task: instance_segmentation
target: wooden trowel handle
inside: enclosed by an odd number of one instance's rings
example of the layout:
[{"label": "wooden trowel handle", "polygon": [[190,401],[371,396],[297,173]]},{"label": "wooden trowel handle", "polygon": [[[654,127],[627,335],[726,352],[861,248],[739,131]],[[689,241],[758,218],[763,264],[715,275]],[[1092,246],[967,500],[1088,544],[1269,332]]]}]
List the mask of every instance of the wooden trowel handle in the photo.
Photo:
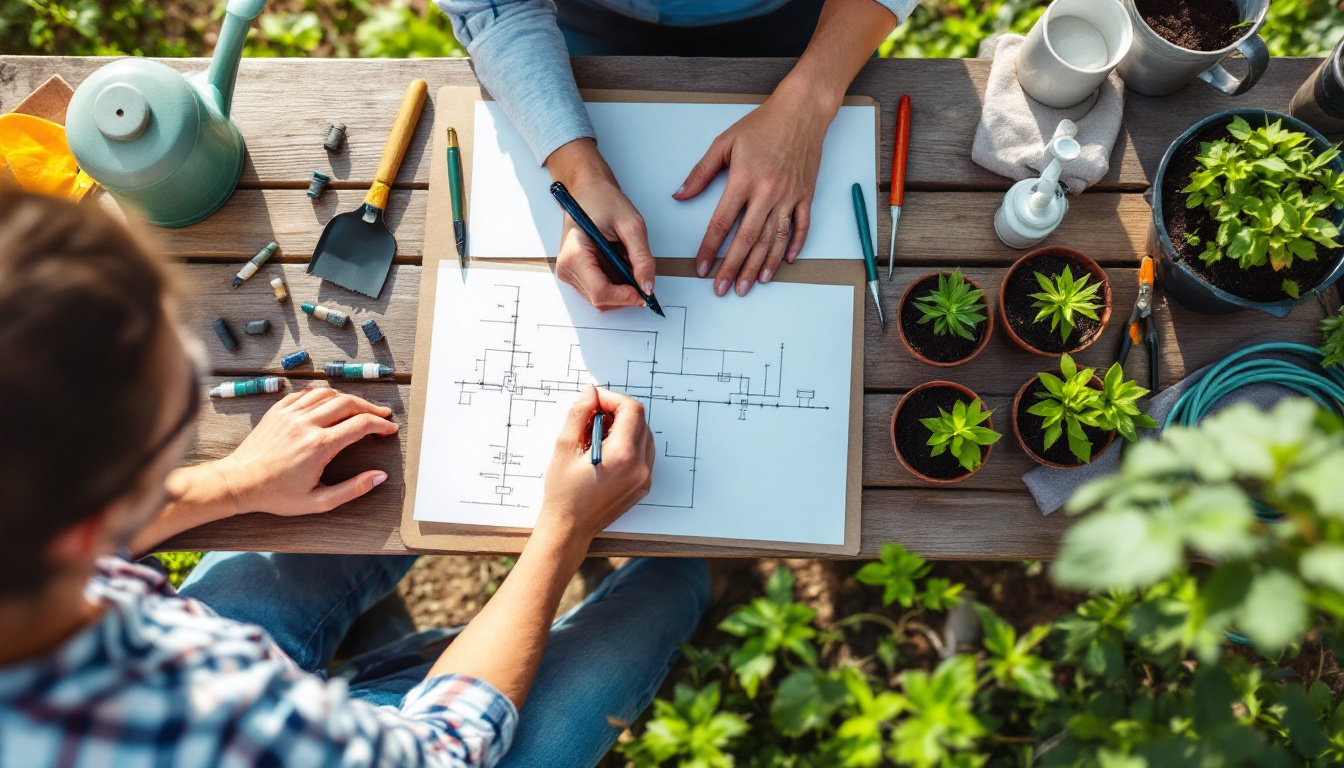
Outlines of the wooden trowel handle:
[{"label": "wooden trowel handle", "polygon": [[365,199],[365,203],[381,209],[385,209],[390,186],[394,180],[414,132],[427,96],[427,82],[422,79],[415,79],[407,88],[383,153],[373,185]]}]

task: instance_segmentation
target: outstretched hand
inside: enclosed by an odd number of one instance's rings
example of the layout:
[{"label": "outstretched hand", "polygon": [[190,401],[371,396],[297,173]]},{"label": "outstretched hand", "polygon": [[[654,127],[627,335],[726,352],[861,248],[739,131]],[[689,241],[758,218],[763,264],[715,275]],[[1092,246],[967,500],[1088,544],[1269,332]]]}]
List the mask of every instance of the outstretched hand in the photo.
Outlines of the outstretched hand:
[{"label": "outstretched hand", "polygon": [[786,96],[778,93],[717,137],[674,195],[674,200],[689,200],[704,191],[720,171],[728,169],[727,184],[709,224],[695,259],[697,275],[707,278],[722,245],[740,216],[740,224],[715,277],[714,291],[722,297],[732,288],[743,297],[757,281],[770,283],[783,260],[792,262],[802,250],[808,234],[811,206],[822,153],[822,145],[832,115],[794,103]]},{"label": "outstretched hand", "polygon": [[[588,542],[642,499],[650,489],[655,451],[653,435],[645,420],[643,405],[632,398],[589,386],[579,397],[570,410],[545,477],[545,490],[536,530],[559,534],[564,539]],[[590,428],[599,407],[605,412],[609,427],[602,445],[602,462],[593,466],[590,457]]]},{"label": "outstretched hand", "polygon": [[328,464],[339,452],[368,435],[394,435],[399,428],[391,419],[391,409],[333,389],[316,387],[290,393],[273,406],[233,453],[216,464],[239,511],[262,511],[286,517],[326,512],[365,494],[387,479],[386,471],[370,469],[335,485],[324,485],[320,479]]}]

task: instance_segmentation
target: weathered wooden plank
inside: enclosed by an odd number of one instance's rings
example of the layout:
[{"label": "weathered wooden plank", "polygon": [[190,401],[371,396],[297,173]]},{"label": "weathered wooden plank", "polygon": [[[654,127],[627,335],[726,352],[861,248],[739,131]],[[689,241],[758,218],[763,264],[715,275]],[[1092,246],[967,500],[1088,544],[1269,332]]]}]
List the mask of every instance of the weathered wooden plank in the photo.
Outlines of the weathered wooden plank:
[{"label": "weathered wooden plank", "polygon": [[[410,374],[421,267],[411,265],[395,266],[382,298],[376,301],[312,279],[297,264],[269,265],[236,292],[226,288],[237,265],[191,264],[184,266],[189,300],[184,309],[190,327],[207,341],[212,369],[223,372],[279,371],[279,357],[302,345],[318,364],[327,359],[376,360],[393,365],[400,375]],[[998,322],[988,346],[974,361],[955,368],[940,368],[917,362],[902,346],[894,323],[902,292],[934,267],[898,267],[892,282],[881,282],[884,306],[890,317],[884,333],[870,301],[867,316],[864,384],[868,390],[905,390],[934,379],[952,379],[986,396],[1014,394],[1024,381],[1052,364],[1049,358],[1030,354],[1013,345]],[[1244,346],[1265,341],[1292,341],[1314,345],[1319,343],[1317,327],[1323,311],[1316,302],[1305,303],[1283,320],[1250,311],[1235,317],[1198,314],[1166,300],[1159,290],[1155,314],[1159,330],[1164,387]],[[1137,291],[1135,270],[1109,269],[1114,307],[1111,323],[1100,340],[1076,357],[1082,364],[1106,368],[1112,361]],[[270,336],[242,338],[239,352],[224,351],[209,326],[220,315],[232,321],[240,335],[243,320],[270,317],[275,327]],[[301,314],[295,303],[315,298],[352,312],[351,326],[340,330]],[[971,267],[963,272],[982,286],[996,306],[1005,267]],[[275,304],[266,281],[283,269],[293,297],[288,306]],[[354,325],[369,317],[375,318],[388,340],[372,348]],[[1147,352],[1138,349],[1126,364],[1128,376],[1147,383]]]},{"label": "weathered wooden plank", "polygon": [[[306,183],[313,169],[332,169],[337,180],[366,185],[372,178],[405,85],[416,76],[428,80],[432,97],[444,85],[477,85],[468,59],[359,60],[247,59],[241,64],[233,114],[248,143],[249,157],[241,182],[248,186]],[[918,188],[1005,188],[1008,181],[974,165],[969,156],[989,67],[988,60],[872,60],[855,80],[850,93],[875,97],[882,103],[884,126],[892,125],[899,95],[909,93],[913,101],[909,183]],[[1284,111],[1297,87],[1319,62],[1311,59],[1274,59],[1260,83],[1247,94],[1233,101],[1196,82],[1174,96],[1156,100],[1127,92],[1126,121],[1105,184],[1133,189],[1147,186],[1166,147],[1181,131],[1200,118],[1233,107],[1260,107]],[[741,59],[609,57],[573,60],[576,77],[582,87],[684,91],[689,83],[702,92],[769,93],[793,64],[789,59]],[[51,74],[60,74],[76,86],[106,59],[0,56],[0,112],[8,110]],[[428,184],[428,140],[434,106],[429,103],[398,177],[399,184]],[[349,126],[350,149],[330,157],[321,146],[324,130],[334,120]],[[171,59],[164,62],[185,72],[201,71],[204,59]],[[881,164],[883,184],[890,164],[891,136],[882,136]],[[347,94],[354,88],[359,98],[333,99],[333,94]]]},{"label": "weathered wooden plank", "polygon": [[[994,453],[988,465],[960,490],[926,489],[897,466],[889,448],[883,453],[874,443],[886,439],[885,427],[874,427],[890,415],[896,396],[870,396],[865,405],[865,486],[894,486],[890,489],[869,487],[864,491],[863,556],[873,556],[884,542],[895,538],[923,555],[945,558],[994,559],[1042,558],[1052,555],[1065,524],[1060,515],[1043,519],[1018,480],[1025,459],[1014,447]],[[404,429],[396,438],[367,438],[335,458],[323,480],[335,483],[371,468],[387,469],[390,479],[368,495],[329,514],[301,518],[285,518],[262,514],[246,515],[191,531],[165,544],[164,549],[220,549],[335,552],[397,552],[405,550],[399,535],[400,510],[404,496],[404,464],[409,386],[386,383],[344,384],[339,388],[393,408],[395,422]],[[235,448],[280,395],[210,401],[203,407],[197,444],[186,461],[192,464],[224,457]],[[723,556],[746,553],[734,548],[690,547],[611,540],[598,542],[594,551],[613,554],[699,554]],[[482,536],[479,551],[515,552],[520,543],[517,536]],[[328,386],[327,382],[294,382],[297,386]]]},{"label": "weathered wooden plank", "polygon": [[[181,310],[187,326],[205,342],[212,371],[240,375],[281,372],[280,358],[302,348],[308,352],[313,362],[293,370],[294,375],[320,374],[323,363],[334,360],[377,362],[392,366],[399,375],[409,378],[414,344],[420,270],[418,266],[393,266],[380,298],[373,299],[339,288],[307,274],[302,264],[267,264],[237,290],[228,288],[239,265],[229,264],[190,264],[182,268],[184,299]],[[301,312],[299,305],[307,300],[345,311],[351,318],[344,328],[338,328]],[[241,348],[233,352],[226,350],[211,328],[218,317],[226,318]],[[283,274],[291,296],[287,303],[277,303],[268,282]],[[268,335],[248,336],[242,332],[246,321],[269,319],[272,327]],[[386,340],[372,345],[359,326],[368,319],[376,320]]]},{"label": "weathered wooden plank", "polygon": [[[299,189],[240,189],[219,211],[201,223],[182,229],[147,228],[152,239],[166,252],[185,259],[235,261],[247,259],[272,239],[283,247],[274,260],[306,264],[329,217],[359,206],[364,190],[330,190],[315,204]],[[907,197],[896,242],[900,264],[968,264],[1009,263],[1022,254],[1005,246],[994,233],[993,216],[1003,196],[996,192],[911,192]],[[1084,252],[1106,266],[1132,265],[1143,249],[1152,211],[1139,194],[1099,193],[1074,197],[1068,217],[1045,244],[1063,244]],[[397,263],[420,263],[428,208],[428,191],[400,190],[392,193],[387,220],[398,241]],[[885,262],[890,229],[884,212],[876,238]],[[102,208],[118,214],[117,204],[107,195],[98,196]]]}]

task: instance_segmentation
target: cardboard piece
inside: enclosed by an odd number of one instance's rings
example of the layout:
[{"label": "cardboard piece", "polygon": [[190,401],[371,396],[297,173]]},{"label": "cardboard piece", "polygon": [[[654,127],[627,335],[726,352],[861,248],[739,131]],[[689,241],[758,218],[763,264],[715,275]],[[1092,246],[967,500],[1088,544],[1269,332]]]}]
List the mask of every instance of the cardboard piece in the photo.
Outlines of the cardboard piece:
[{"label": "cardboard piece", "polygon": [[40,86],[21,101],[12,111],[19,114],[25,114],[39,117],[63,126],[65,122],[67,109],[75,91],[60,75],[53,75]]},{"label": "cardboard piece", "polygon": [[[428,374],[439,263],[446,258],[456,262],[445,161],[431,163],[429,210],[426,228],[421,287],[409,417],[408,447],[406,461],[406,495],[404,500],[400,535],[407,548],[421,551],[518,553],[526,540],[526,533],[418,521],[413,518],[424,424],[422,418],[428,392]],[[847,484],[846,493],[845,544],[832,547],[729,539],[706,539],[691,537],[634,537],[603,533],[603,537],[630,542],[619,554],[666,554],[666,542],[686,545],[682,553],[715,556],[717,548],[756,551],[762,554],[855,555],[859,551],[862,484],[863,376],[866,284],[862,261],[817,259],[797,262],[780,272],[776,281],[848,285],[855,286]],[[465,195],[470,195],[475,102],[487,97],[479,87],[442,87],[436,98],[433,158],[444,158],[446,127],[456,128],[462,155]],[[761,101],[764,97],[727,94],[687,94],[633,91],[584,92],[584,99],[632,101]],[[477,258],[469,261],[468,268],[554,270],[545,260],[489,260]],[[658,260],[658,275],[694,276],[694,261],[689,259]]]}]

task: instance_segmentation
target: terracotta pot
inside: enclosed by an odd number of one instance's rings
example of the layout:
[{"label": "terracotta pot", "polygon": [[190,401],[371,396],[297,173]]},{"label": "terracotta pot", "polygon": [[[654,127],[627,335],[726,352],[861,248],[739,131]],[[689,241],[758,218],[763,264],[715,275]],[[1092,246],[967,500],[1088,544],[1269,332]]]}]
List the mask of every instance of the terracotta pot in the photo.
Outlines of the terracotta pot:
[{"label": "terracotta pot", "polygon": [[[902,466],[913,475],[929,483],[949,485],[961,482],[982,469],[989,459],[993,446],[982,446],[983,452],[981,463],[975,470],[951,479],[932,478],[919,472],[910,466],[901,454],[895,430],[897,418],[902,408],[911,395],[928,388],[949,388],[957,390],[970,401],[980,399],[973,391],[961,385],[951,382],[938,380],[926,383],[913,389],[903,397],[893,412],[889,428],[889,432],[894,453]],[[983,425],[993,429],[992,416]]]},{"label": "terracotta pot", "polygon": [[[1044,466],[1071,470],[1088,464],[1062,464],[1049,461],[1038,455],[1024,440],[1018,427],[1018,411],[1027,392],[1037,381],[1037,377],[1033,376],[1018,391],[1013,401],[1012,416],[1012,430],[1017,443],[1023,452],[1036,462]],[[1108,433],[1103,445],[1093,446],[1092,455],[1093,461],[1108,449],[1117,434],[1113,430]],[[1090,383],[1091,387],[1098,390],[1103,389],[1103,383],[1099,377],[1094,376]],[[1056,370],[1051,372],[1062,377],[1062,371]],[[1067,435],[1061,435],[1061,440],[1067,440]]]},{"label": "terracotta pot", "polygon": [[[955,367],[966,363],[975,358],[986,346],[992,334],[994,326],[994,310],[989,301],[987,293],[982,297],[985,308],[985,328],[980,342],[968,356],[959,360],[948,362],[940,362],[929,359],[916,351],[907,338],[902,320],[903,308],[912,289],[928,278],[951,273],[945,272],[933,272],[925,275],[911,283],[903,293],[900,301],[897,306],[897,325],[900,339],[911,356],[925,364],[938,367]],[[963,279],[975,289],[984,291],[977,283],[963,275]]]},{"label": "terracotta pot", "polygon": [[[1048,357],[1057,357],[1063,354],[1075,354],[1089,347],[1104,335],[1111,315],[1112,307],[1112,296],[1108,278],[1104,271],[1095,261],[1075,250],[1059,246],[1050,246],[1031,251],[1017,260],[1006,273],[1002,282],[998,305],[999,313],[1005,333],[1016,345],[1032,353]],[[1092,276],[1093,281],[1100,282],[1102,288],[1099,293],[1103,300],[1103,306],[1099,316],[1101,327],[1092,339],[1078,346],[1059,352],[1046,352],[1031,346],[1019,337],[1010,323],[1006,314],[1006,308],[1008,292],[1007,287],[1011,278],[1024,263],[1044,253],[1052,253],[1069,259]]]}]

